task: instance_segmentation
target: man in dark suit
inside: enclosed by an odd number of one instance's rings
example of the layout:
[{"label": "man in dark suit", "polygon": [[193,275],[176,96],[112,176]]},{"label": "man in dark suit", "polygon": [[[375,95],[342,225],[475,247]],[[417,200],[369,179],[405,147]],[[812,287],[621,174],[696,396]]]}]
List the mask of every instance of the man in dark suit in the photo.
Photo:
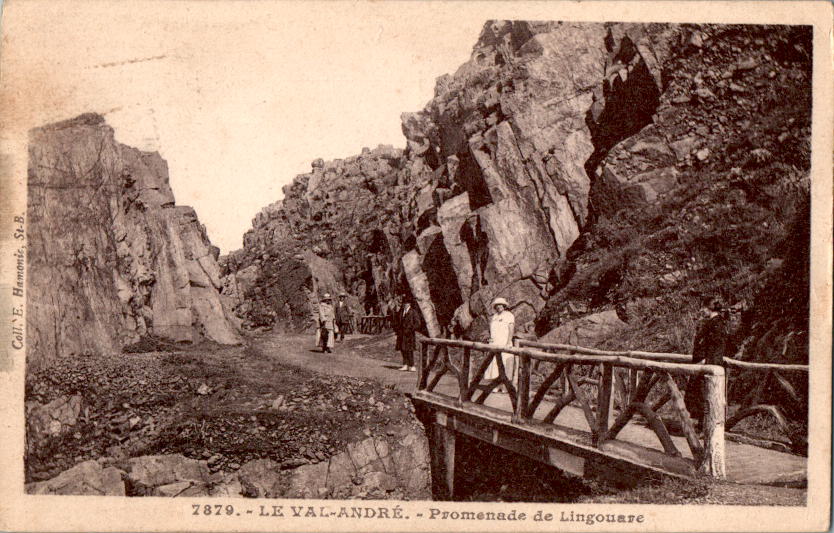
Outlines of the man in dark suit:
[{"label": "man in dark suit", "polygon": [[346,295],[344,292],[340,292],[337,303],[335,307],[335,319],[337,327],[336,332],[336,339],[337,341],[345,339],[345,335],[351,328],[351,311],[346,301]]},{"label": "man in dark suit", "polygon": [[414,361],[414,351],[416,348],[416,333],[422,328],[422,318],[420,313],[416,308],[412,300],[408,300],[404,305],[401,311],[399,323],[400,335],[400,349],[403,359],[403,366],[398,370],[416,372]]}]

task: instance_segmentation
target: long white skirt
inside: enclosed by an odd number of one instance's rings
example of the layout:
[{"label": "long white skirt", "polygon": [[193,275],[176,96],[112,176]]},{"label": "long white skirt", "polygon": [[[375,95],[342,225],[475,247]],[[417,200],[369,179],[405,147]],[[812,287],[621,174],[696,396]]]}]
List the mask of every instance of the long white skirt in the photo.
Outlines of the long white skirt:
[{"label": "long white skirt", "polygon": [[[515,355],[508,353],[501,353],[501,355],[505,373],[508,379],[513,382],[515,378]],[[493,358],[485,374],[485,379],[489,380],[497,378],[500,376],[497,359],[498,354],[492,354]]]}]

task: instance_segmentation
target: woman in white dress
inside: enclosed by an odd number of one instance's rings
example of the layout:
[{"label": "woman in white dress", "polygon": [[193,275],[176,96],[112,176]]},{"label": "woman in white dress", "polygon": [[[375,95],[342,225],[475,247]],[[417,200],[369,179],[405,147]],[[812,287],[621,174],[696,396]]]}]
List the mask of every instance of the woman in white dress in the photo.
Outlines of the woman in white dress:
[{"label": "woman in white dress", "polygon": [[[495,312],[490,321],[490,337],[489,344],[504,347],[511,347],[514,334],[514,316],[508,309],[508,302],[503,298],[499,297],[494,300],[492,305]],[[515,355],[508,353],[503,353],[495,355],[484,377],[489,380],[497,378],[500,376],[497,359],[500,354],[506,375],[511,382],[515,379]],[[498,386],[497,392],[506,392],[506,388],[503,384]]]}]

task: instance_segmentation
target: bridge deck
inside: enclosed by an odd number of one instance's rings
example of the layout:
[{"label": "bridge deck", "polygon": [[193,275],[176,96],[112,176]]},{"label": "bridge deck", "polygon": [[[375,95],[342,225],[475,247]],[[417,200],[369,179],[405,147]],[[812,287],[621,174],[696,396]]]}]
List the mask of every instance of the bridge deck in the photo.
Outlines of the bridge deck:
[{"label": "bridge deck", "polygon": [[[725,445],[728,481],[747,484],[767,484],[800,483],[807,480],[807,458],[747,444],[728,441]],[[602,452],[616,458],[622,458],[633,464],[644,464],[648,467],[668,471],[680,470],[674,459],[663,454],[663,448],[654,432],[649,428],[638,423],[629,422],[614,441],[605,445]],[[511,403],[507,394],[492,394],[487,397],[483,407],[472,404],[459,405],[455,398],[458,394],[457,381],[444,376],[435,388],[434,393],[416,392],[415,397],[431,404],[435,408],[445,408],[469,414],[489,424],[510,424]],[[575,451],[585,454],[585,449],[594,450],[590,445],[591,437],[581,409],[571,405],[562,410],[553,424],[537,424],[542,413],[549,411],[553,404],[545,399],[530,425],[550,439],[561,441],[570,446],[580,446]],[[683,456],[688,459],[693,458],[684,437],[671,436]]]}]

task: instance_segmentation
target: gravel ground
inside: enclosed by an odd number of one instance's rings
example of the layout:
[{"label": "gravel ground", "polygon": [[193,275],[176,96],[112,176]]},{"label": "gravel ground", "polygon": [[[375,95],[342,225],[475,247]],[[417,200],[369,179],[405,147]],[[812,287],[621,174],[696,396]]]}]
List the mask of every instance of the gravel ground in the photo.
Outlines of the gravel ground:
[{"label": "gravel ground", "polygon": [[106,456],[117,458],[160,453],[179,453],[196,459],[212,459],[215,470],[232,471],[251,459],[269,458],[290,466],[318,462],[340,451],[343,444],[372,433],[386,432],[401,424],[417,424],[410,413],[411,405],[403,395],[375,381],[338,376],[325,376],[282,364],[254,348],[203,346],[171,353],[120,354],[60,360],[45,373],[31,373],[27,378],[26,402],[46,403],[61,396],[82,395],[84,407],[78,423],[70,432],[56,438],[31,440],[26,460],[26,482],[47,479],[83,461]]}]

